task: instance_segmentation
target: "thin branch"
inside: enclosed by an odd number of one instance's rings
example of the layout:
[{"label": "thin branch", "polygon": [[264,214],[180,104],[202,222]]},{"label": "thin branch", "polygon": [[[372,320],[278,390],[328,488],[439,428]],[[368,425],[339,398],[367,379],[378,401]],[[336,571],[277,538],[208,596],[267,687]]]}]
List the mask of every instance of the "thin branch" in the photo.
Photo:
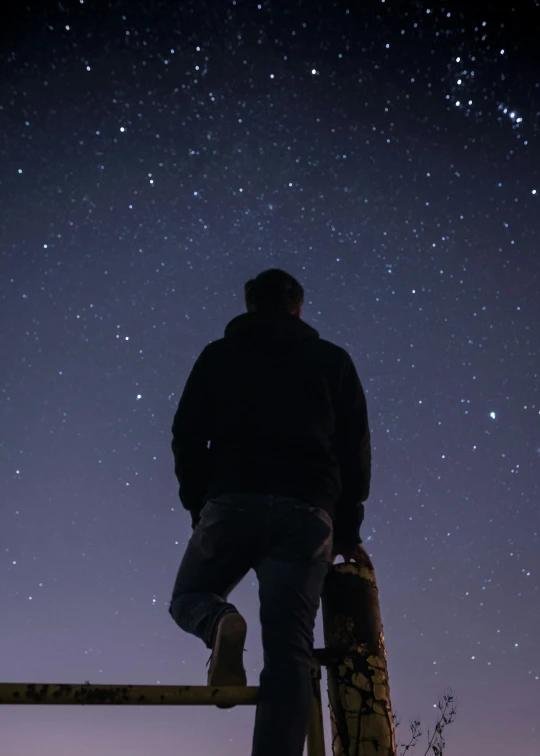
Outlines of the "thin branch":
[{"label": "thin branch", "polygon": [[433,733],[430,738],[428,728],[428,746],[423,756],[427,756],[431,750],[435,756],[442,756],[446,744],[443,735],[444,728],[455,721],[457,710],[454,703],[455,697],[452,691],[448,690],[442,697],[443,701],[439,700],[437,706],[441,712],[434,729]]},{"label": "thin branch", "polygon": [[403,747],[400,756],[402,756],[406,753],[411,750],[416,746],[417,742],[422,735],[420,719],[415,719],[410,722],[411,737],[410,741],[406,744],[400,743],[398,747]]}]

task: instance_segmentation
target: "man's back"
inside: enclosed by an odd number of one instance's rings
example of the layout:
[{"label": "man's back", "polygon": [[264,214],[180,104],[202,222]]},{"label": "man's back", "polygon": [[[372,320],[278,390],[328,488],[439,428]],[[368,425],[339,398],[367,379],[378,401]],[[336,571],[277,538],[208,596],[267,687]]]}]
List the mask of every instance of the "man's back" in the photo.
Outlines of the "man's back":
[{"label": "man's back", "polygon": [[[319,337],[318,332],[293,314],[279,312],[248,312],[235,318],[226,326],[224,338],[214,341],[203,350],[186,385],[186,400],[199,407],[205,400],[206,434],[209,445],[204,466],[199,466],[198,481],[185,481],[184,507],[194,509],[191,493],[197,490],[199,496],[213,497],[234,491],[246,491],[291,495],[327,510],[337,521],[337,531],[358,527],[352,513],[369,494],[370,472],[369,432],[364,394],[353,364],[346,350]],[[180,450],[182,429],[182,401],[172,430]]]}]

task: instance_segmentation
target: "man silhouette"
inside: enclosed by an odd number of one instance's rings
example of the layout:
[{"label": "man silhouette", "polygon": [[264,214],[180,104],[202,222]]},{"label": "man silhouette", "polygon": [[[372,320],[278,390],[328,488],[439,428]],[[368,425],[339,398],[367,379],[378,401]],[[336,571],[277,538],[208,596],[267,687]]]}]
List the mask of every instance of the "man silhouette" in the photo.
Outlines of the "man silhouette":
[{"label": "man silhouette", "polygon": [[234,588],[252,567],[258,577],[264,665],[261,673],[251,756],[302,756],[311,700],[311,665],[314,625],[326,573],[337,555],[372,566],[358,534],[370,485],[371,449],[365,396],[354,365],[346,350],[319,337],[318,332],[300,319],[305,290],[296,279],[281,269],[269,269],[244,284],[247,312],[234,318],[225,328],[225,336],[205,346],[189,375],[174,418],[172,446],[182,505],[191,512],[193,531],[176,577],[169,612],[180,628],[199,637],[211,651],[208,685],[246,685],[243,658],[246,622],[227,598]]}]

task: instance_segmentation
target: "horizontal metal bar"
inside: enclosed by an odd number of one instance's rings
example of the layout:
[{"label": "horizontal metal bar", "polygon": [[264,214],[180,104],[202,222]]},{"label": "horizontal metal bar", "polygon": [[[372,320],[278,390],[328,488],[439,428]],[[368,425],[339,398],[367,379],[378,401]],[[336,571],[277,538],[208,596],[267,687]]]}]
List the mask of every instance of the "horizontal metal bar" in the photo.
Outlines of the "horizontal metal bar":
[{"label": "horizontal metal bar", "polygon": [[39,704],[56,705],[134,705],[138,706],[157,705],[223,705],[232,706],[257,704],[258,686],[225,686],[221,687],[195,686],[84,684],[80,685],[47,683],[0,683],[0,704],[31,705]]},{"label": "horizontal metal bar", "polygon": [[[33,705],[37,704],[76,705],[222,705],[232,706],[257,704],[258,686],[226,686],[222,687],[192,686],[87,684],[37,683],[0,683],[0,704]],[[338,656],[343,657],[343,651],[332,651],[325,649],[313,649],[313,660],[320,678],[320,666],[334,662]]]}]

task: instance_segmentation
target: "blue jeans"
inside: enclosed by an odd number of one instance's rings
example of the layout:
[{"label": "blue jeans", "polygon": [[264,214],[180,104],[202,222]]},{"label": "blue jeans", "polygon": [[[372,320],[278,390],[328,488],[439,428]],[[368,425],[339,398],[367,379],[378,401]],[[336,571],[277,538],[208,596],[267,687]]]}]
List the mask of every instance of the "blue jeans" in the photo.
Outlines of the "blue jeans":
[{"label": "blue jeans", "polygon": [[207,501],[188,544],[177,574],[169,612],[181,629],[197,636],[211,649],[216,624],[225,613],[238,611],[227,599],[228,595],[252,567],[255,571],[259,584],[260,611],[264,665],[261,674],[251,756],[302,756],[312,695],[311,666],[314,639],[313,631],[323,585],[331,560],[333,525],[331,516],[324,510],[287,496],[245,492],[223,495]]}]

